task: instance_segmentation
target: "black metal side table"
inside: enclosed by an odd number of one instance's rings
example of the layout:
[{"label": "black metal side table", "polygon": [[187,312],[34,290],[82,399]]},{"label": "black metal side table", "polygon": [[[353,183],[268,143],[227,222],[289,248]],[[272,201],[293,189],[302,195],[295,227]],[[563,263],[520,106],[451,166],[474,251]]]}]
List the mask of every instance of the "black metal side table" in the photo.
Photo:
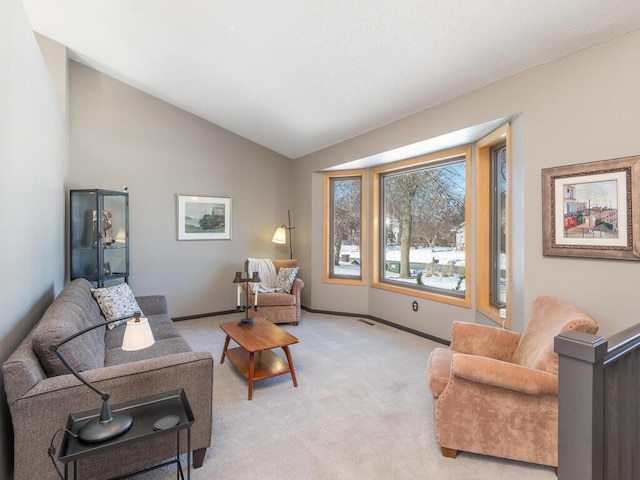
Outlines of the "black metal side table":
[{"label": "black metal side table", "polygon": [[185,480],[180,459],[180,431],[187,429],[187,479],[190,480],[191,462],[191,438],[190,431],[194,418],[183,388],[135,400],[112,405],[112,412],[125,411],[133,416],[133,424],[128,431],[112,439],[97,443],[88,443],[80,440],[68,432],[77,433],[81,427],[91,419],[99,416],[100,408],[70,414],[67,423],[65,432],[58,459],[65,464],[64,472],[65,480],[69,479],[70,464],[73,464],[73,479],[78,479],[78,460],[99,453],[125,445],[145,441],[160,435],[176,432],[176,458],[117,478],[127,478],[141,473],[176,463],[176,475]]}]

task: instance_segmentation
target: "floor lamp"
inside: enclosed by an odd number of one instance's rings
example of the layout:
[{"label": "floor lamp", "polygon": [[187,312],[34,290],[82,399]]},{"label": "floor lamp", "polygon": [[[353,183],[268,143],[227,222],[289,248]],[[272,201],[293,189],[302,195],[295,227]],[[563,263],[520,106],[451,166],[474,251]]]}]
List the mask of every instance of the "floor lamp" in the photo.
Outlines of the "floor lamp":
[{"label": "floor lamp", "polygon": [[290,214],[290,210],[288,210],[288,225],[284,225],[284,224],[277,228],[272,238],[272,242],[278,244],[286,244],[287,242],[286,235],[288,231],[289,233],[290,259],[293,259],[292,252],[292,239],[291,232],[295,227],[291,226]]}]

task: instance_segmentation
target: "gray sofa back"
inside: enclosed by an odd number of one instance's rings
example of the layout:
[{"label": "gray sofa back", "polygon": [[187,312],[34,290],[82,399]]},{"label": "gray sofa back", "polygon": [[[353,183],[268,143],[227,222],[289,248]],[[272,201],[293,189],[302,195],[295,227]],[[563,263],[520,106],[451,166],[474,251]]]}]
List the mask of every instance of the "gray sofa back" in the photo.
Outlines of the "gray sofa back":
[{"label": "gray sofa back", "polygon": [[[99,307],[90,294],[91,283],[84,279],[76,279],[67,286],[50,306],[36,326],[20,344],[16,350],[7,360],[3,366],[4,383],[12,388],[5,388],[9,405],[24,395],[45,378],[69,373],[54,353],[49,350],[49,346],[86,327],[105,320],[100,314]],[[105,358],[105,328],[99,328],[69,342],[60,349],[73,366],[80,371],[103,367]]]},{"label": "gray sofa back", "polygon": [[[32,346],[47,376],[54,376],[68,374],[69,370],[64,366],[55,353],[49,350],[50,345],[59,342],[83,329],[104,321],[97,303],[91,295],[92,284],[85,279],[80,278],[73,281],[66,287],[47,310],[34,330],[32,338]],[[60,351],[74,368],[81,372],[98,368],[105,367],[105,326],[90,331],[72,340],[60,347]]]}]

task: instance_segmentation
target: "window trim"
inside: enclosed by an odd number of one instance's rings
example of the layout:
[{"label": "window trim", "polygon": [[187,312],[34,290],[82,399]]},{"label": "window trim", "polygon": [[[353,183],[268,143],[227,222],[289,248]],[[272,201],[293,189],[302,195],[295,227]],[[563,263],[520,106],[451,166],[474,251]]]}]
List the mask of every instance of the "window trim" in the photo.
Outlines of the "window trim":
[{"label": "window trim", "polygon": [[[366,203],[365,195],[367,188],[367,181],[368,175],[366,169],[334,171],[324,173],[323,178],[323,283],[360,286],[366,285],[368,272],[367,267],[369,260],[367,248],[367,238],[368,232],[367,228]],[[361,185],[361,209],[360,216],[361,220],[360,271],[360,279],[330,276],[332,256],[330,252],[333,248],[333,243],[331,239],[331,235],[332,229],[330,223],[332,221],[331,208],[331,178],[360,177]]]},{"label": "window trim", "polygon": [[473,279],[470,252],[470,241],[465,242],[465,291],[464,296],[454,296],[402,286],[385,282],[380,278],[381,260],[381,227],[380,223],[381,205],[381,175],[405,169],[437,163],[458,157],[463,157],[466,165],[465,226],[465,237],[469,240],[471,231],[470,199],[471,195],[471,146],[467,145],[427,155],[379,166],[371,169],[372,178],[370,184],[370,205],[372,232],[371,243],[372,243],[370,263],[371,267],[371,287],[396,293],[467,308],[471,307],[471,291],[469,279]]},{"label": "window trim", "polygon": [[[511,123],[507,123],[476,142],[476,157],[477,161],[476,186],[476,263],[477,270],[476,281],[476,310],[486,317],[507,329],[511,329],[511,281],[512,277],[511,266],[511,198],[512,186],[511,163]],[[500,309],[491,302],[490,290],[491,286],[491,208],[491,176],[492,148],[506,141],[506,149],[507,179],[505,213],[506,222],[505,229],[505,243],[507,280],[506,291],[506,318],[500,318]]]}]

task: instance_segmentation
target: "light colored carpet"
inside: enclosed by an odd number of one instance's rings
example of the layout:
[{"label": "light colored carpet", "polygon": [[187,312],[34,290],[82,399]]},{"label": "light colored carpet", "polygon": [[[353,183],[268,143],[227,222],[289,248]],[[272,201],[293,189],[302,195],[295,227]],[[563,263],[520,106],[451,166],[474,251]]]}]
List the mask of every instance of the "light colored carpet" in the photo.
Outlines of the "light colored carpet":
[{"label": "light colored carpet", "polygon": [[[300,326],[283,326],[301,341],[290,347],[295,365],[299,387],[294,389],[290,375],[285,375],[254,383],[253,401],[247,401],[247,382],[226,359],[224,365],[219,363],[224,341],[220,323],[241,318],[241,314],[221,316],[178,322],[178,328],[193,348],[209,350],[214,356],[213,437],[202,467],[192,471],[192,479],[241,480],[261,479],[271,480],[383,479],[546,480],[557,479],[552,468],[460,452],[456,460],[442,457],[435,440],[430,397],[425,374],[426,363],[430,351],[439,344],[382,324],[369,325],[356,318],[304,313]],[[176,477],[175,468],[146,473],[141,479],[172,479]]]}]

